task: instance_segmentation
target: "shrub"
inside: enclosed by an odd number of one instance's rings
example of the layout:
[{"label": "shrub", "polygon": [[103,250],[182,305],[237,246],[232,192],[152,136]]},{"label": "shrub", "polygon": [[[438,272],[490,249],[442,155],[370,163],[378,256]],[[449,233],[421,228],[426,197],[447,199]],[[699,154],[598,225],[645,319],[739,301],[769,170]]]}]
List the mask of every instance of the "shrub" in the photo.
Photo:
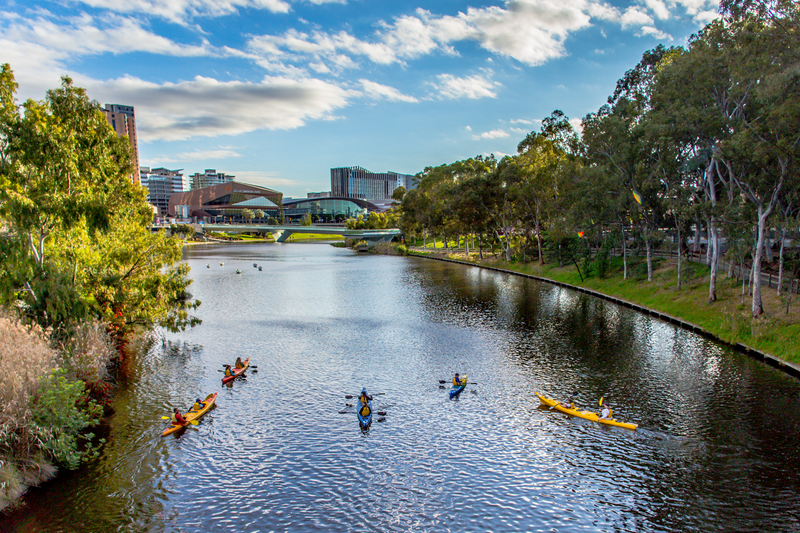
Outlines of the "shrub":
[{"label": "shrub", "polygon": [[102,408],[86,396],[86,389],[83,382],[67,380],[64,370],[56,370],[47,378],[34,398],[31,406],[33,423],[32,431],[47,457],[59,465],[69,468],[76,468],[82,459],[96,451],[91,445],[92,433],[81,434],[85,428],[98,424],[102,413]]}]

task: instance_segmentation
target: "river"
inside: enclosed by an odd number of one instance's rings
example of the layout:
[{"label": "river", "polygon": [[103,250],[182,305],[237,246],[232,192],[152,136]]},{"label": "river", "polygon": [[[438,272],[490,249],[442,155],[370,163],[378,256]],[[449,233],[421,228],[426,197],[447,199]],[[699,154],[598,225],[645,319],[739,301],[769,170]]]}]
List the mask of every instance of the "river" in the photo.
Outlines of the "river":
[{"label": "river", "polygon": [[[361,254],[323,244],[198,245],[185,250],[203,325],[154,343],[138,357],[130,377],[121,384],[103,455],[26,494],[23,509],[0,518],[1,532],[285,532],[768,531],[800,531],[800,381],[693,333],[601,300],[522,277],[423,259]],[[619,420],[640,424],[636,431],[603,426],[542,408],[534,391],[562,399],[577,390],[580,405],[595,409],[603,396]],[[163,416],[212,391],[219,391],[216,409],[180,435],[162,438]],[[375,410],[387,413],[363,432],[346,397],[364,388],[375,395]],[[230,388],[220,385],[222,364],[248,356],[257,368]],[[450,400],[439,380],[450,380],[454,372],[467,373],[470,383],[457,400]]]}]

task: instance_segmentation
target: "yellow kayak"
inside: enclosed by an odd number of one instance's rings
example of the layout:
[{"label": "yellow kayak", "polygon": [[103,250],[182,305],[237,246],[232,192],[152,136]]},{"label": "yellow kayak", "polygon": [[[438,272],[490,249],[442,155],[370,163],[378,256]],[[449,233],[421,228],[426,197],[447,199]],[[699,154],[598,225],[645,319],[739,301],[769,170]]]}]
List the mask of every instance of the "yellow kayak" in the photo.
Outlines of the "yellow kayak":
[{"label": "yellow kayak", "polygon": [[614,419],[601,419],[599,414],[593,412],[567,408],[561,405],[558,401],[548,398],[537,392],[535,393],[543,404],[556,409],[559,411],[569,415],[578,417],[607,425],[621,427],[633,430],[635,430],[639,425],[628,423],[620,422]]},{"label": "yellow kayak", "polygon": [[166,428],[161,436],[165,436],[182,429],[190,424],[192,420],[197,420],[207,413],[214,405],[218,393],[213,393],[208,395],[204,401],[205,405],[202,409],[196,410],[193,408],[184,415],[184,419],[188,422],[184,425],[176,424],[172,424]]}]

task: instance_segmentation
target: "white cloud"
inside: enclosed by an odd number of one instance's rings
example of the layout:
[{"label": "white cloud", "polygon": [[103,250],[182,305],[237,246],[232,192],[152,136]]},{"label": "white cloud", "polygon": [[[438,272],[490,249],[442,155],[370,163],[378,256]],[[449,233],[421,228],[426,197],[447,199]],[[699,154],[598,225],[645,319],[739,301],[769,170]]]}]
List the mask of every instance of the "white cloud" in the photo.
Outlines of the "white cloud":
[{"label": "white cloud", "polygon": [[512,124],[529,124],[529,125],[534,123],[535,122],[530,120],[524,119],[514,119],[510,120],[511,125]]},{"label": "white cloud", "polygon": [[472,99],[487,97],[495,98],[497,96],[495,88],[501,84],[492,81],[480,75],[476,75],[462,78],[458,78],[448,74],[442,74],[437,76],[438,82],[432,84],[438,91],[441,98],[446,98],[455,99],[464,97]]},{"label": "white cloud", "polygon": [[464,128],[468,131],[472,131],[472,127],[469,125],[468,125]]},{"label": "white cloud", "polygon": [[417,98],[403,94],[395,88],[373,82],[362,78],[359,82],[360,82],[366,95],[371,98],[376,99],[382,98],[391,101],[418,102]]},{"label": "white cloud", "polygon": [[652,11],[653,11],[658,19],[666,19],[672,15],[663,0],[644,0],[644,4]]},{"label": "white cloud", "polygon": [[232,169],[225,172],[228,174],[234,175],[237,181],[274,189],[280,186],[294,186],[298,184],[295,180],[285,178],[281,178],[279,172],[263,171],[241,170]]},{"label": "white cloud", "polygon": [[504,138],[511,136],[509,135],[511,134],[501,129],[484,132],[479,135],[473,135],[472,138],[474,140],[491,139]]},{"label": "white cloud", "polygon": [[577,118],[573,118],[569,120],[569,122],[575,131],[576,132],[580,135],[582,135],[583,130],[582,119]]},{"label": "white cloud", "polygon": [[652,25],[654,21],[651,16],[638,8],[630,7],[623,14],[620,20],[623,29],[629,28],[632,26],[637,26]]},{"label": "white cloud", "polygon": [[175,23],[184,24],[190,19],[196,17],[219,17],[237,12],[239,8],[263,9],[276,13],[288,13],[290,9],[290,4],[283,0],[141,0],[77,0],[86,5],[119,13],[138,13],[160,17]]},{"label": "white cloud", "polygon": [[140,141],[165,140],[179,140],[200,136],[234,135],[261,129],[293,129],[304,125],[306,121],[327,118],[334,110],[346,106],[352,94],[334,85],[315,79],[296,80],[277,77],[266,77],[259,83],[232,81],[224,82],[211,78],[198,76],[191,81],[157,84],[130,77],[103,82],[89,79],[85,85],[92,97],[103,97],[107,101],[118,101],[133,105],[136,110]]},{"label": "white cloud", "polygon": [[662,40],[672,40],[672,37],[668,34],[659,30],[652,26],[642,26],[638,35],[641,36],[648,35],[652,36],[657,39]]},{"label": "white cloud", "polygon": [[[249,50],[269,61],[312,62],[317,66],[324,64],[333,71],[357,67],[354,58],[361,57],[378,64],[404,63],[409,60],[435,53],[458,55],[454,43],[470,40],[492,53],[513,58],[522,63],[535,66],[567,54],[563,44],[569,35],[591,25],[591,20],[596,19],[618,23],[625,29],[653,25],[653,18],[644,10],[648,8],[660,18],[670,15],[663,0],[645,0],[647,7],[630,7],[624,12],[600,0],[506,0],[503,6],[471,7],[455,16],[433,14],[419,7],[413,14],[398,17],[389,22],[381,22],[373,40],[362,40],[344,31],[329,33],[318,30],[308,33],[290,30],[281,35],[264,35],[252,37],[247,45]],[[687,3],[708,0],[682,0]],[[347,57],[350,61],[344,61],[341,56]]]},{"label": "white cloud", "polygon": [[241,154],[229,149],[218,149],[216,150],[199,150],[192,152],[177,153],[173,158],[177,161],[192,161],[205,160],[224,159],[237,157],[241,157]]},{"label": "white cloud", "polygon": [[707,24],[720,17],[719,11],[714,10],[707,11],[702,11],[697,13],[694,17],[695,21],[701,24]]}]

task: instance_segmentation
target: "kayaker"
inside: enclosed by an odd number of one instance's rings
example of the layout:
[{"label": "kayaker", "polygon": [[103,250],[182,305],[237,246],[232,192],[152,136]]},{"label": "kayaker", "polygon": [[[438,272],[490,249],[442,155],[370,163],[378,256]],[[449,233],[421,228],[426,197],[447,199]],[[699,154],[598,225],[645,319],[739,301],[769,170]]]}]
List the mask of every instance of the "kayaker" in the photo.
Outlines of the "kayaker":
[{"label": "kayaker", "polygon": [[460,378],[458,373],[455,373],[455,377],[453,379],[453,385],[457,387],[461,386],[462,384],[462,382]]},{"label": "kayaker", "polygon": [[563,402],[559,402],[562,407],[570,409],[576,409],[576,406],[575,399],[578,395],[578,392],[573,392],[572,396],[570,396],[567,400]]},{"label": "kayaker", "polygon": [[197,398],[193,407],[193,410],[198,411],[205,407],[206,404],[199,398]]},{"label": "kayaker", "polygon": [[359,398],[360,402],[362,405],[366,405],[368,402],[372,400],[372,396],[369,396],[365,388],[362,388],[361,394]]},{"label": "kayaker", "polygon": [[226,377],[231,376],[235,375],[234,374],[231,368],[231,365],[225,365],[225,375]]},{"label": "kayaker", "polygon": [[608,405],[607,403],[604,403],[602,407],[600,419],[603,420],[610,420],[612,415],[612,411]]},{"label": "kayaker", "polygon": [[237,357],[235,364],[235,366],[238,370],[238,368],[243,368],[244,366],[244,365],[240,357]]},{"label": "kayaker", "polygon": [[171,421],[173,424],[180,425],[185,425],[188,423],[187,422],[180,412],[178,408],[176,407],[171,417]]}]

